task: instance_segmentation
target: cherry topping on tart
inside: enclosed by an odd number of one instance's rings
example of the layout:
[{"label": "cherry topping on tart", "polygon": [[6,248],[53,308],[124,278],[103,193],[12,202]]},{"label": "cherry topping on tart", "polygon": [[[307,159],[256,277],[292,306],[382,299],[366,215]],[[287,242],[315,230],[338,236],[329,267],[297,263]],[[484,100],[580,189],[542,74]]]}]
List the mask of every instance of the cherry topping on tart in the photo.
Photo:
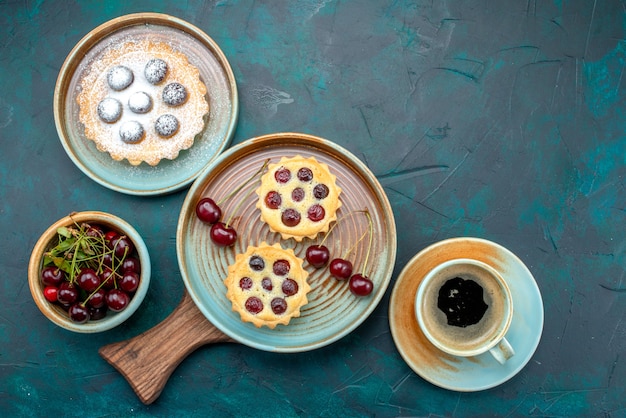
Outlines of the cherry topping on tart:
[{"label": "cherry topping on tart", "polygon": [[293,209],[289,208],[291,209],[287,209],[282,213],[281,218],[283,224],[289,227],[293,227],[297,226],[300,222],[301,219],[300,214],[297,210]]},{"label": "cherry topping on tart", "polygon": [[262,288],[267,291],[272,291],[273,288],[272,281],[270,278],[267,277],[262,279],[261,284]]},{"label": "cherry topping on tart", "polygon": [[258,256],[254,256],[250,258],[249,264],[251,269],[255,271],[262,271],[265,265],[264,259]]},{"label": "cherry topping on tart", "polygon": [[280,183],[287,183],[291,178],[291,173],[288,169],[284,168],[282,168],[276,171],[274,176],[277,182]]},{"label": "cherry topping on tart", "polygon": [[265,200],[265,202],[268,207],[272,209],[277,209],[281,206],[282,201],[281,197],[279,193],[275,191],[271,191],[266,195]]},{"label": "cherry topping on tart", "polygon": [[283,282],[282,287],[282,289],[283,293],[287,296],[292,296],[298,292],[298,286],[297,282],[291,279],[287,279]]},{"label": "cherry topping on tart", "polygon": [[271,302],[271,308],[274,313],[278,315],[282,314],[286,311],[287,307],[287,305],[286,301],[282,298],[273,298]]},{"label": "cherry topping on tart", "polygon": [[284,276],[288,274],[290,270],[290,266],[289,261],[281,259],[274,262],[273,267],[273,272],[278,276]]},{"label": "cherry topping on tart", "polygon": [[263,303],[258,297],[251,297],[247,299],[245,303],[245,307],[249,312],[253,314],[257,314],[261,312],[264,308]]},{"label": "cherry topping on tart", "polygon": [[322,220],[323,219],[325,215],[325,211],[323,207],[323,206],[317,204],[310,207],[309,208],[307,212],[307,217],[314,222],[318,222]]},{"label": "cherry topping on tart", "polygon": [[293,190],[291,196],[293,201],[295,202],[299,202],[303,200],[305,196],[305,190],[299,187]]},{"label": "cherry topping on tart", "polygon": [[248,277],[244,277],[240,279],[239,284],[240,288],[244,290],[248,290],[252,288],[253,284],[252,280]]},{"label": "cherry topping on tart", "polygon": [[298,174],[297,175],[298,179],[304,182],[310,182],[313,178],[313,173],[311,169],[307,167],[303,167],[298,170]]}]

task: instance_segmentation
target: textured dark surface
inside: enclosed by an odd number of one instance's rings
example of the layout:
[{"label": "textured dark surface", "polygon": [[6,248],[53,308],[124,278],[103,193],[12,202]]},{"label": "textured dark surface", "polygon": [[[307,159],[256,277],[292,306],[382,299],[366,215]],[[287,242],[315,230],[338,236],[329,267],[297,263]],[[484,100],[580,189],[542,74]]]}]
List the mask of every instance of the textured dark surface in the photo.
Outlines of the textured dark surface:
[{"label": "textured dark surface", "polygon": [[[26,2],[1,0],[0,5],[0,196],[0,409],[11,416],[187,416],[192,415],[347,416],[625,416],[626,375],[625,186],[626,122],[623,75],[626,56],[626,5],[620,0],[539,1],[535,0],[471,1],[186,1]],[[241,112],[233,143],[270,132],[299,131],[320,136],[344,146],[364,161],[379,178],[391,201],[398,228],[398,254],[394,277],[413,255],[431,243],[453,236],[477,236],[498,242],[517,254],[535,275],[545,302],[545,328],[538,350],[522,372],[500,387],[477,393],[455,393],[431,385],[412,372],[398,354],[388,329],[388,294],[370,318],[352,334],[326,348],[302,354],[272,354],[233,344],[197,350],[176,369],[160,398],[149,407],[142,404],[121,375],[97,355],[100,346],[135,336],[162,321],[176,306],[184,293],[175,253],[176,222],[186,191],[150,198],[123,195],[97,185],[72,164],[59,143],[52,114],[52,96],[59,69],[72,47],[94,27],[114,17],[140,11],[164,12],[199,26],[221,46],[238,80]],[[49,225],[69,212],[88,209],[108,211],[128,220],[143,235],[153,260],[153,280],[143,306],[123,327],[98,335],[77,335],[55,327],[40,314],[30,296],[26,278],[27,260],[37,238]]]}]

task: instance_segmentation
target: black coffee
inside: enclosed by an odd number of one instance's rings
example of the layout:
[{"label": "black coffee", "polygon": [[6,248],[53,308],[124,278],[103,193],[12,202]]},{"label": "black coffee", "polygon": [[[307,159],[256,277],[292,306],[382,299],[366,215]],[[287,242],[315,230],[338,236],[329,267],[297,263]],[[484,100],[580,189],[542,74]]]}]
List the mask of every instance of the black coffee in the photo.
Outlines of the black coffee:
[{"label": "black coffee", "polygon": [[437,306],[446,316],[448,325],[460,327],[464,328],[470,325],[477,324],[483,317],[489,306],[484,302],[483,293],[483,288],[473,280],[469,279],[466,280],[460,277],[455,277],[446,281],[441,287],[438,295]]},{"label": "black coffee", "polygon": [[458,263],[438,271],[423,291],[424,296],[420,308],[420,318],[432,337],[442,345],[456,351],[471,351],[482,346],[492,339],[498,332],[508,309],[508,305],[504,291],[499,282],[493,275],[480,266],[469,263]]}]

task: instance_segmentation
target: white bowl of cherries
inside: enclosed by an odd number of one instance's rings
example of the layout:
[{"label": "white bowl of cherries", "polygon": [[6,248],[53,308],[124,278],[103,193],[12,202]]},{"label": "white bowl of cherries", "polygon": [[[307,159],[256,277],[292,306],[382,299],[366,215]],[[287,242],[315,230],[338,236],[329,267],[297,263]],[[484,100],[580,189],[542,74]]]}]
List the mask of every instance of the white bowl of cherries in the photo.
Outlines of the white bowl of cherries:
[{"label": "white bowl of cherries", "polygon": [[71,331],[83,333],[94,333],[108,330],[122,323],[134,313],[143,301],[149,286],[151,270],[147,248],[140,235],[130,224],[116,216],[103,212],[85,211],[73,213],[57,221],[42,234],[32,251],[28,269],[28,279],[32,296],[41,312],[56,325]]}]

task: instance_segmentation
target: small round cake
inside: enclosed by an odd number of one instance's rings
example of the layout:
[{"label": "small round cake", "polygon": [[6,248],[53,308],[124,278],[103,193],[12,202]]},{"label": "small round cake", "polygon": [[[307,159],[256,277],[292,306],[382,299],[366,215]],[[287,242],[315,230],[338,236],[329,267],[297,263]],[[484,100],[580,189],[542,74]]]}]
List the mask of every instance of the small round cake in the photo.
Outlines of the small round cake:
[{"label": "small round cake", "polygon": [[98,150],[109,153],[114,160],[120,161],[126,159],[134,166],[143,162],[155,166],[163,159],[174,160],[181,151],[191,147],[197,135],[203,131],[209,111],[206,86],[200,78],[200,71],[189,62],[186,55],[165,43],[144,40],[118,42],[107,47],[90,61],[80,82],[80,90],[76,99],[79,106],[79,120],[83,124],[86,138],[94,142]]},{"label": "small round cake", "polygon": [[297,241],[301,241],[306,237],[313,239],[320,232],[324,233],[328,231],[331,223],[337,219],[336,213],[341,205],[339,198],[341,190],[336,184],[336,177],[329,171],[329,167],[325,164],[317,161],[314,157],[306,158],[299,155],[291,158],[284,157],[276,164],[269,164],[267,172],[261,177],[261,184],[256,192],[258,196],[257,208],[261,210],[261,220],[267,223],[272,231],[280,233],[283,239],[293,238]]},{"label": "small round cake", "polygon": [[239,313],[242,321],[251,323],[258,327],[266,326],[272,329],[279,324],[287,325],[292,318],[300,316],[302,306],[308,303],[307,294],[310,290],[310,286],[307,281],[308,273],[303,267],[303,260],[297,257],[292,249],[284,249],[277,243],[271,246],[264,242],[257,246],[249,246],[245,253],[237,255],[234,263],[228,267],[228,275],[224,282],[227,288],[226,296],[232,303],[232,309]]}]

